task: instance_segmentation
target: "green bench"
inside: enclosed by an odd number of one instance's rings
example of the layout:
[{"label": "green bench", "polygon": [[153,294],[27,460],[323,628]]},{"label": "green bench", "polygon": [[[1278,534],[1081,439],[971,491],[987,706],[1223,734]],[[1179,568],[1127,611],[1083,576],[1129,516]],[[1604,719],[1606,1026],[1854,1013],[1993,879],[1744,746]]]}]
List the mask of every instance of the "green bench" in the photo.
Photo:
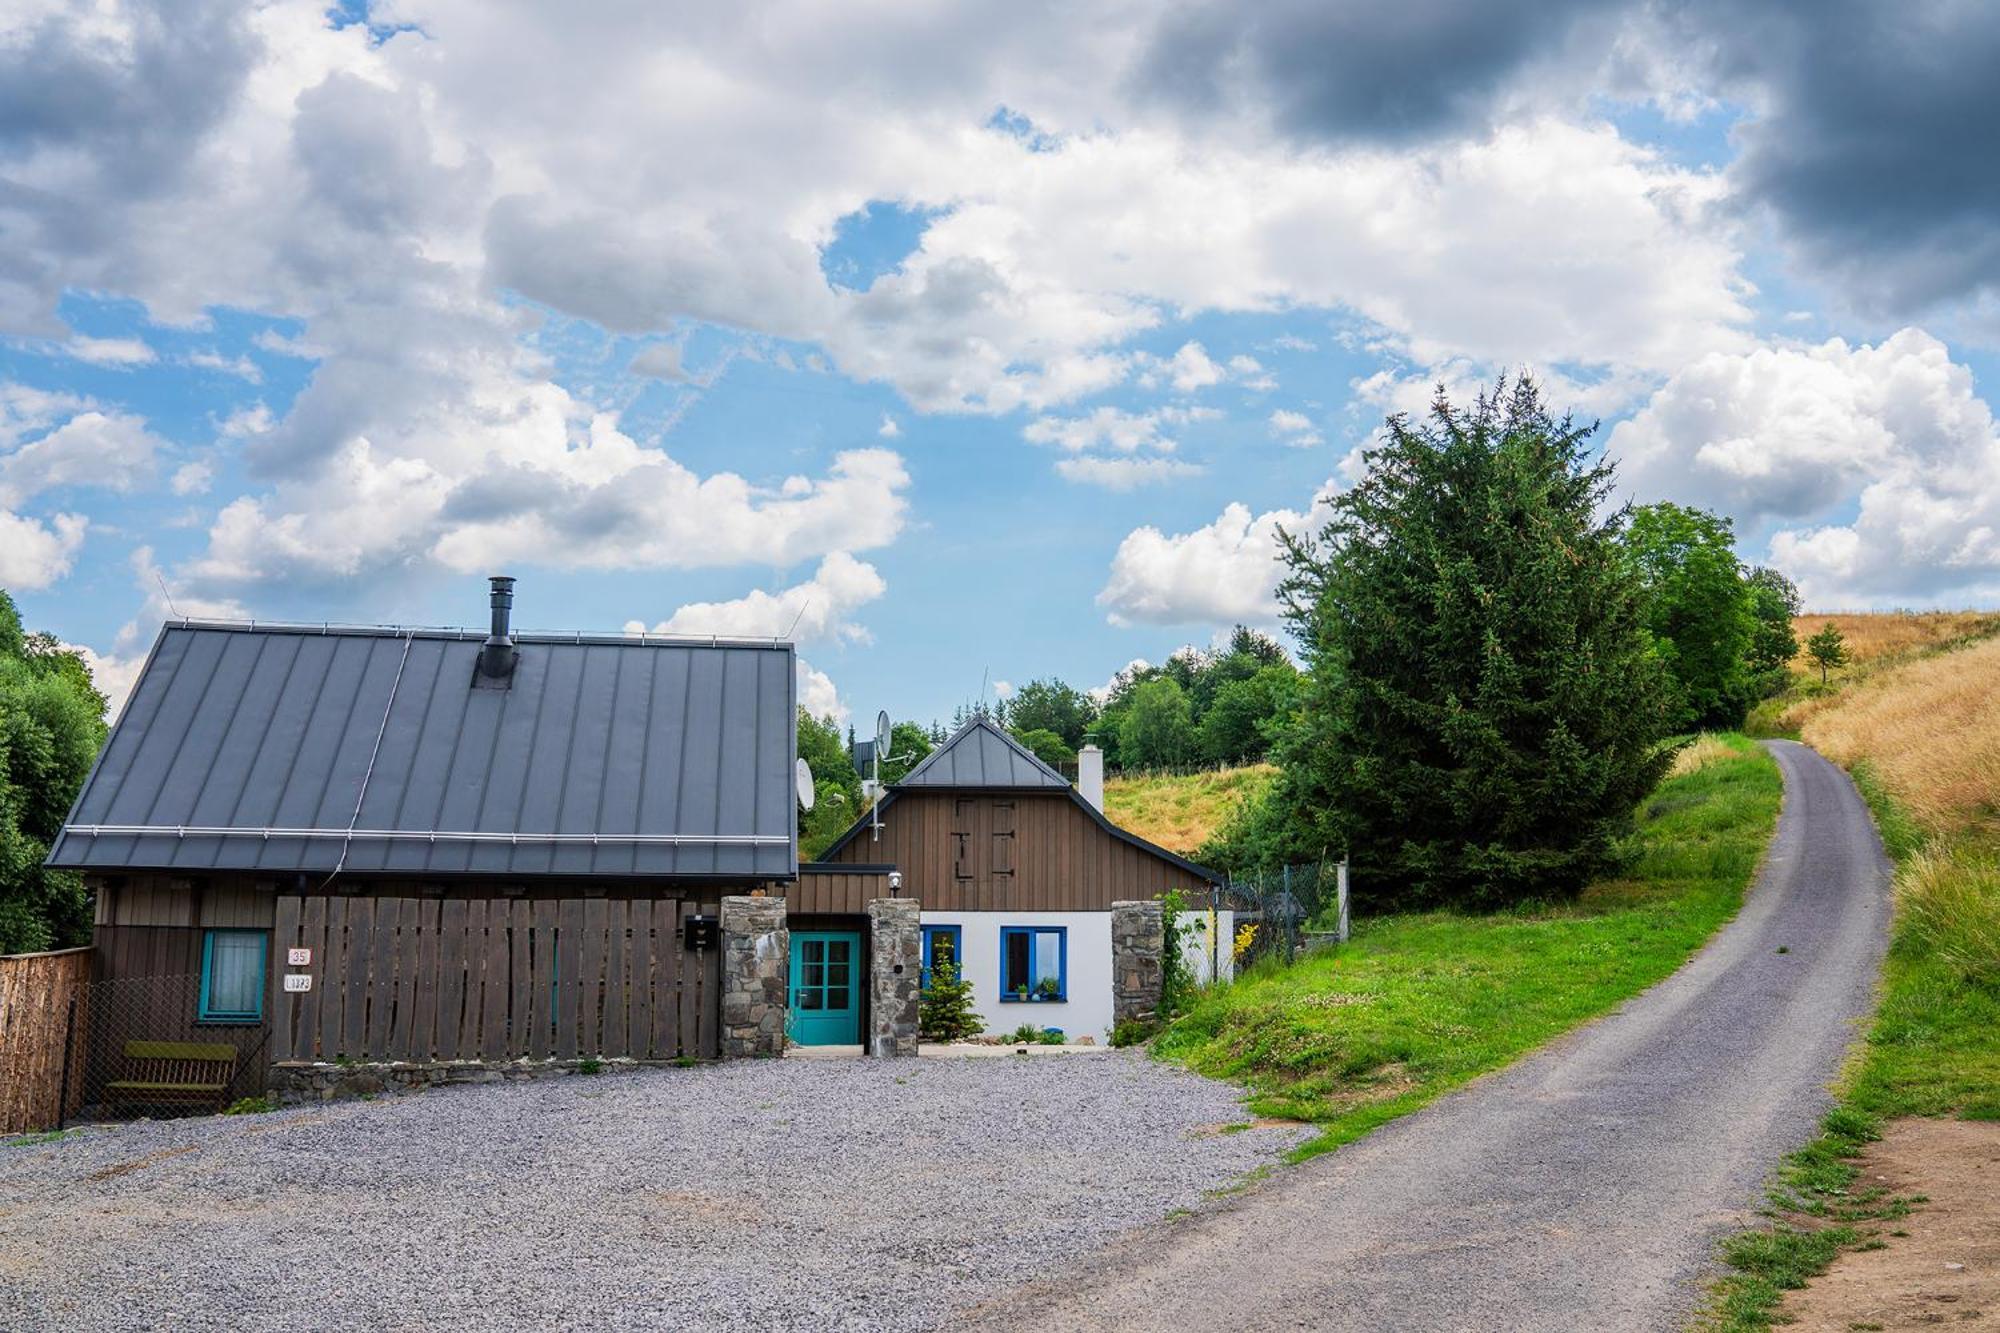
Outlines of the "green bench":
[{"label": "green bench", "polygon": [[234,1045],[219,1043],[131,1040],[124,1045],[124,1078],[106,1083],[104,1091],[107,1101],[149,1105],[195,1105],[210,1101],[221,1110],[233,1080],[238,1052]]}]

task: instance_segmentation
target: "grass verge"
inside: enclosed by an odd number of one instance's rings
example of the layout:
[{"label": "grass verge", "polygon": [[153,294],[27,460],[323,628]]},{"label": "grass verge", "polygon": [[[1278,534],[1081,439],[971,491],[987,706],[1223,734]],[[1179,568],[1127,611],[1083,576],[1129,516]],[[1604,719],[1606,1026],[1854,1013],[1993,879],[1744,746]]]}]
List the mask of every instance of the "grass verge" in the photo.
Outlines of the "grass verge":
[{"label": "grass verge", "polygon": [[1593,886],[1575,903],[1487,916],[1432,913],[1363,920],[1347,947],[1282,968],[1253,969],[1234,983],[1211,990],[1155,1040],[1155,1052],[1203,1073],[1247,1083],[1254,1114],[1315,1122],[1323,1132],[1294,1152],[1295,1161],[1336,1148],[1602,1013],[1668,975],[1736,912],[1775,824],[1782,788],[1776,765],[1753,741],[1729,735],[1699,764],[1668,779],[1640,810],[1627,874]]}]

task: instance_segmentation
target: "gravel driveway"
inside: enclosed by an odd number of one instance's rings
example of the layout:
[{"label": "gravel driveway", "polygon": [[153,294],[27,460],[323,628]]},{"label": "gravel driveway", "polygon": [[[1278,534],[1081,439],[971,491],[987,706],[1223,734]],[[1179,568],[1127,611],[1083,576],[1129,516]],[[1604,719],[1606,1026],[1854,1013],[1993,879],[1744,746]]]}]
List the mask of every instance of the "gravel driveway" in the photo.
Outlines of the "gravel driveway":
[{"label": "gravel driveway", "polygon": [[1305,1137],[1303,1126],[1215,1132],[1246,1119],[1236,1090],[1123,1052],[1054,1058],[745,1062],[513,1085],[435,1090],[418,1096],[240,1118],[209,1118],[98,1128],[59,1143],[0,1150],[0,1329],[182,1328],[918,1328],[1232,1183]]}]

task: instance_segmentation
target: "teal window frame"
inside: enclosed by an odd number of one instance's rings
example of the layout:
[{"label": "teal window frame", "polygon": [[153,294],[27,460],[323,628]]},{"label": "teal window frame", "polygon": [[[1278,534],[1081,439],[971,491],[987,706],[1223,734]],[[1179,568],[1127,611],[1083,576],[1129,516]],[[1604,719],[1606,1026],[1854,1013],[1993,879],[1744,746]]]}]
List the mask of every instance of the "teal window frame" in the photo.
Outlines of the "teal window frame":
[{"label": "teal window frame", "polygon": [[[263,930],[249,929],[212,928],[204,930],[197,1020],[205,1024],[260,1024],[264,1019],[265,994],[269,985],[269,933]],[[254,937],[258,948],[258,985],[255,991],[255,1010],[224,1010],[216,1007],[211,1003],[215,945],[218,937],[245,937]]]},{"label": "teal window frame", "polygon": [[[1000,927],[1000,1001],[1004,1003],[1059,1003],[1067,1001],[1067,926],[1022,925]],[[1008,950],[1011,939],[1016,936],[1028,936],[1029,966],[1032,971],[1035,954],[1035,935],[1052,934],[1058,937],[1058,993],[1053,997],[1041,997],[1038,991],[1031,989],[1025,998],[1008,987]]]},{"label": "teal window frame", "polygon": [[921,989],[929,989],[934,963],[934,939],[947,937],[950,941],[950,957],[960,967],[962,979],[964,962],[962,926],[957,923],[922,925],[921,972]]}]

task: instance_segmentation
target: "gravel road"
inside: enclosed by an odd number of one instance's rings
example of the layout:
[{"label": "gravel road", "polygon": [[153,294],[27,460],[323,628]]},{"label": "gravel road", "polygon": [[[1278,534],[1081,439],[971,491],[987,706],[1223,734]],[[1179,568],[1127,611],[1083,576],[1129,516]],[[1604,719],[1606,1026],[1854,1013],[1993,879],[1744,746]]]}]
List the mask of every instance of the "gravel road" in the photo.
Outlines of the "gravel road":
[{"label": "gravel road", "polygon": [[1237,1180],[1306,1137],[1300,1126],[1214,1132],[1246,1119],[1237,1090],[1121,1052],[1046,1058],[746,1062],[434,1092],[333,1108],[104,1127],[55,1144],[0,1149],[0,1327],[7,1330],[444,1328],[909,1329],[935,1325],[954,1305],[999,1291]]},{"label": "gravel road", "polygon": [[1889,871],[1864,805],[1843,773],[1802,745],[1770,742],[1786,781],[1785,805],[1766,864],[1741,914],[1683,969],[1608,1018],[1351,1146],[1281,1176],[1229,1206],[1126,1238],[1069,1271],[982,1309],[978,1328],[1159,1329],[1200,1311],[1228,1329],[1403,1330],[1646,1330],[1679,1328],[1698,1301],[1718,1236],[1740,1224],[1781,1154],[1807,1140],[1831,1100],[1826,1088],[1865,1011],[1886,938]]}]

